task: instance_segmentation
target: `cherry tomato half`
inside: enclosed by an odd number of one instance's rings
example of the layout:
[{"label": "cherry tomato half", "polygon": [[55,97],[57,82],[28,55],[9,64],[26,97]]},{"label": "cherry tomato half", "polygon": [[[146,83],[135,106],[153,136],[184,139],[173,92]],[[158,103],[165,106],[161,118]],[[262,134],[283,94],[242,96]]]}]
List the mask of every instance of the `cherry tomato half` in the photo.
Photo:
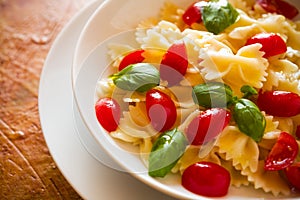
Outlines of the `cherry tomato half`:
[{"label": "cherry tomato half", "polygon": [[262,92],[260,91],[258,96],[257,103],[257,104],[260,109],[260,110],[264,111],[268,114],[273,115],[279,117],[291,117],[300,114],[300,97],[298,94],[290,92],[284,91],[268,91]]},{"label": "cherry tomato half", "polygon": [[123,59],[121,61],[119,65],[119,71],[120,71],[129,65],[138,63],[142,62],[145,58],[144,59],[143,54],[145,50],[141,49],[142,50],[138,50],[128,53],[130,54],[125,55]]},{"label": "cherry tomato half", "polygon": [[283,0],[256,0],[257,3],[264,9],[268,12],[273,13],[281,14],[290,19],[292,19],[296,16],[297,16],[299,12],[297,8],[294,6]]},{"label": "cherry tomato half", "polygon": [[194,3],[187,8],[182,16],[182,19],[185,23],[186,24],[190,26],[194,23],[198,23],[202,22],[202,20],[200,8],[199,2],[196,2]]},{"label": "cherry tomato half", "polygon": [[213,139],[227,126],[230,121],[231,116],[230,112],[225,110],[226,109],[218,108],[211,108],[201,113],[195,118],[194,118],[188,126],[186,133],[189,142],[193,145],[200,145]]},{"label": "cherry tomato half", "polygon": [[164,55],[161,62],[160,69],[160,75],[163,80],[167,80],[168,81],[168,85],[171,86],[177,84],[181,79],[182,81],[183,77],[186,73],[188,65],[187,50],[184,42],[178,42],[180,43],[176,43],[172,44]]},{"label": "cherry tomato half", "polygon": [[300,162],[298,162],[284,169],[284,172],[288,180],[291,184],[291,185],[299,190],[300,190]]},{"label": "cherry tomato half", "polygon": [[188,190],[194,193],[210,197],[220,197],[226,195],[228,191],[230,184],[231,179],[230,174],[226,169],[221,166],[211,162],[198,162],[193,164],[186,168],[182,175],[182,186]]},{"label": "cherry tomato half", "polygon": [[275,171],[276,170],[280,170],[285,168],[291,165],[294,161],[298,153],[299,148],[297,143],[294,137],[290,134],[285,132],[281,132],[276,143],[275,144],[272,148],[266,159],[264,167],[265,170]]},{"label": "cherry tomato half", "polygon": [[174,124],[176,120],[177,116],[176,106],[175,105],[171,98],[166,94],[156,89],[150,89],[146,94],[146,106],[147,114],[149,118],[154,129],[162,132],[167,130],[171,128]]},{"label": "cherry tomato half", "polygon": [[260,33],[253,36],[247,40],[246,45],[254,44],[256,43],[260,43],[262,46],[261,51],[265,52],[264,57],[266,58],[284,53],[287,51],[287,47],[285,42],[284,41],[279,35],[272,33]]},{"label": "cherry tomato half", "polygon": [[110,98],[102,98],[98,100],[95,105],[96,116],[99,122],[103,128],[109,132],[114,131],[117,129],[120,119],[121,114],[121,110],[120,106],[114,99]]}]

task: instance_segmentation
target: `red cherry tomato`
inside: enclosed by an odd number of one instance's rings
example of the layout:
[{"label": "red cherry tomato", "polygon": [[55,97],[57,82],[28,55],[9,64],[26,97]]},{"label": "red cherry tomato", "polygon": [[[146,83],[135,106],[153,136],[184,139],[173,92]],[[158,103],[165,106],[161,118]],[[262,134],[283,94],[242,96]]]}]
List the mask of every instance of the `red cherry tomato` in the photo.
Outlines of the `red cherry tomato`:
[{"label": "red cherry tomato", "polygon": [[257,34],[247,40],[246,45],[254,44],[256,43],[260,43],[262,46],[261,51],[265,52],[264,57],[266,58],[284,53],[287,51],[287,47],[285,42],[284,41],[279,35],[272,33],[260,33],[258,34]]},{"label": "red cherry tomato", "polygon": [[146,106],[147,114],[149,118],[154,129],[161,132],[165,131],[171,128],[174,124],[176,120],[177,116],[176,106],[175,105],[171,98],[166,94],[156,89],[150,89],[146,94]]},{"label": "red cherry tomato", "polygon": [[225,109],[219,108],[211,108],[201,113],[195,118],[192,121],[188,126],[186,133],[189,142],[193,145],[200,145],[209,141],[215,138],[228,124],[230,120],[231,116],[230,112],[226,111]]},{"label": "red cherry tomato", "polygon": [[300,162],[298,162],[284,169],[284,172],[288,180],[291,184],[291,185],[299,190],[300,190]]},{"label": "red cherry tomato", "polygon": [[273,147],[272,148],[266,159],[264,167],[265,170],[275,171],[276,170],[280,170],[285,168],[291,165],[294,161],[298,153],[299,148],[297,143],[294,137],[290,134],[285,132],[281,132],[277,141]]},{"label": "red cherry tomato", "polygon": [[144,59],[143,54],[145,50],[141,49],[142,50],[137,50],[130,53],[125,56],[124,57],[121,61],[119,65],[119,71],[120,71],[129,65],[138,63],[142,62],[145,58]]},{"label": "red cherry tomato", "polygon": [[181,43],[175,43],[169,47],[167,51],[164,55],[161,62],[160,69],[160,75],[163,80],[167,80],[170,87],[171,86],[176,84],[181,80],[182,80],[187,70],[188,65],[187,52],[184,42],[179,42]]},{"label": "red cherry tomato", "polygon": [[300,97],[298,94],[290,92],[284,91],[267,91],[263,92],[259,92],[258,98],[257,100],[257,104],[260,109],[260,110],[264,111],[268,114],[280,117],[291,117],[300,114]]},{"label": "red cherry tomato", "polygon": [[296,16],[297,16],[299,12],[297,8],[294,6],[283,0],[257,0],[257,3],[264,9],[268,12],[273,13],[281,14],[290,19],[292,19]]},{"label": "red cherry tomato", "polygon": [[110,98],[102,98],[97,101],[95,105],[96,116],[99,122],[103,128],[109,132],[114,131],[117,129],[120,119],[121,114],[121,110],[120,106],[114,99]]},{"label": "red cherry tomato", "polygon": [[202,22],[202,20],[200,8],[199,2],[196,2],[194,3],[187,8],[182,16],[182,18],[185,23],[186,24],[190,26],[194,23],[198,23]]},{"label": "red cherry tomato", "polygon": [[230,174],[226,169],[221,166],[211,162],[200,162],[193,164],[184,170],[182,176],[182,186],[188,190],[194,193],[205,196],[212,197],[220,197],[226,195],[228,191],[230,184],[231,179]]}]

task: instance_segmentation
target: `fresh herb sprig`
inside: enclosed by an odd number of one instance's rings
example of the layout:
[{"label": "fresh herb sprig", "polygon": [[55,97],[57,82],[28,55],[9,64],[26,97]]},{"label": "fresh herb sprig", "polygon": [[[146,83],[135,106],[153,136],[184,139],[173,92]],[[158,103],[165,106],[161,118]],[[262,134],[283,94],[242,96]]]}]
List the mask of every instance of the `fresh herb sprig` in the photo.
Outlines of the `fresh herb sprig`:
[{"label": "fresh herb sprig", "polygon": [[114,83],[117,87],[125,90],[132,91],[145,92],[158,85],[159,85],[160,81],[160,74],[159,72],[154,65],[147,63],[136,63],[138,64],[133,64],[128,66],[117,73],[114,74],[110,76]]},{"label": "fresh herb sprig", "polygon": [[235,8],[226,0],[212,0],[206,3],[205,6],[201,7],[202,19],[205,26],[208,31],[214,33],[214,34],[218,34],[225,30],[228,27],[233,24],[238,20],[239,14]]},{"label": "fresh herb sprig", "polygon": [[219,82],[210,82],[203,84],[199,84],[193,87],[193,90],[192,97],[195,103],[205,108],[220,107],[220,108],[225,107],[230,104],[233,100],[234,99],[233,95],[232,90],[229,86],[223,83]]},{"label": "fresh herb sprig", "polygon": [[153,177],[163,177],[174,167],[185,151],[186,147],[188,143],[186,138],[185,135],[176,128],[173,129],[165,132],[154,142],[149,158],[149,169],[148,174]]},{"label": "fresh herb sprig", "polygon": [[239,128],[241,132],[242,132],[251,137],[254,141],[258,142],[262,139],[266,125],[266,121],[264,116],[256,105],[251,101],[247,99],[241,98],[235,104],[233,108],[233,117]]}]

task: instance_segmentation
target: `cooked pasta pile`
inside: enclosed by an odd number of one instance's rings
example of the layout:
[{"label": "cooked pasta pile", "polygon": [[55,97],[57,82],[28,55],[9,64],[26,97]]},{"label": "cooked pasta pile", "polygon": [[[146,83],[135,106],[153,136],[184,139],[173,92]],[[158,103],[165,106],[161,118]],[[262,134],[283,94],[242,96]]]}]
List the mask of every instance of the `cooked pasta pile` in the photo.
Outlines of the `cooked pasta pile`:
[{"label": "cooked pasta pile", "polygon": [[[257,90],[267,91],[274,90],[290,91],[300,95],[300,23],[289,20],[282,15],[267,13],[252,0],[229,0],[239,13],[239,18],[237,22],[227,28],[221,33],[216,35],[207,31],[203,25],[195,24],[191,27],[187,27],[181,17],[185,9],[167,2],[162,9],[159,17],[142,21],[137,27],[135,32],[136,40],[142,49],[150,49],[144,53],[145,62],[152,63],[160,63],[163,54],[175,41],[183,40],[187,49],[189,65],[183,80],[177,85],[170,87],[159,86],[161,90],[170,95],[176,105],[178,118],[174,126],[180,130],[184,131],[191,120],[200,112],[199,106],[195,105],[191,96],[185,95],[192,93],[192,87],[198,84],[213,81],[220,81],[230,86],[234,94],[241,98],[240,88],[245,85],[251,86]],[[295,135],[296,127],[300,125],[300,116],[288,117],[275,117],[262,112],[266,119],[266,128],[261,142],[255,142],[252,138],[241,132],[235,123],[231,122],[214,141],[204,146],[189,145],[183,155],[172,170],[172,173],[181,173],[190,165],[199,161],[208,161],[216,163],[226,168],[231,173],[231,185],[238,187],[252,185],[256,189],[261,189],[274,195],[290,195],[291,191],[287,182],[282,177],[279,171],[264,171],[264,161],[275,143],[280,133],[284,131]],[[145,102],[145,97],[143,93],[125,91],[116,87],[108,77],[102,77],[97,86],[97,93],[100,98],[106,96],[125,100],[122,105],[123,113],[117,130],[110,133],[111,137],[139,147],[143,162],[148,166],[148,155],[151,150],[154,141],[159,134],[151,125],[147,116]],[[281,36],[287,44],[287,49],[286,53],[266,59],[259,43],[245,46],[247,38],[262,32],[275,33]],[[112,68],[117,67],[123,55],[130,51],[135,49],[127,44],[111,44],[109,54],[114,62]]]}]

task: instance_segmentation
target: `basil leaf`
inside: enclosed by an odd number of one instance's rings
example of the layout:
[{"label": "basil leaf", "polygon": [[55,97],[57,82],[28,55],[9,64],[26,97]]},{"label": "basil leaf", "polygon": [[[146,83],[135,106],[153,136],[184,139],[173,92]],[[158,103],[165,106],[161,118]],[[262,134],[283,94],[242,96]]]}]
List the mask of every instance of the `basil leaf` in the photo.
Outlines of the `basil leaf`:
[{"label": "basil leaf", "polygon": [[241,132],[242,132],[249,136],[254,140],[258,142],[262,139],[266,125],[266,121],[264,116],[256,105],[251,101],[247,99],[242,99],[237,100],[239,101],[235,104],[233,111],[233,116]]},{"label": "basil leaf", "polygon": [[206,108],[219,107],[225,107],[233,101],[234,101],[232,90],[229,86],[223,83],[219,82],[207,82],[209,83],[205,83],[194,86],[193,89],[192,97],[195,103]]},{"label": "basil leaf", "polygon": [[119,72],[110,76],[116,86],[122,89],[132,91],[145,92],[158,85],[159,85],[160,81],[160,74],[158,70],[153,65],[146,63],[139,63],[131,65],[130,65],[125,68]]},{"label": "basil leaf", "polygon": [[218,34],[237,21],[239,14],[236,10],[228,1],[224,0],[220,0],[216,1],[212,1],[208,2],[205,6],[203,6],[201,11],[202,15],[202,19],[207,30],[215,34]]},{"label": "basil leaf", "polygon": [[248,85],[245,85],[241,87],[240,91],[243,93],[244,93],[243,98],[249,98],[254,95],[257,95],[258,93],[253,87]]},{"label": "basil leaf", "polygon": [[160,136],[154,143],[149,157],[149,175],[153,177],[164,177],[176,164],[185,151],[186,147],[188,143],[183,133],[179,131],[176,128],[174,129],[166,132],[161,135]]}]

